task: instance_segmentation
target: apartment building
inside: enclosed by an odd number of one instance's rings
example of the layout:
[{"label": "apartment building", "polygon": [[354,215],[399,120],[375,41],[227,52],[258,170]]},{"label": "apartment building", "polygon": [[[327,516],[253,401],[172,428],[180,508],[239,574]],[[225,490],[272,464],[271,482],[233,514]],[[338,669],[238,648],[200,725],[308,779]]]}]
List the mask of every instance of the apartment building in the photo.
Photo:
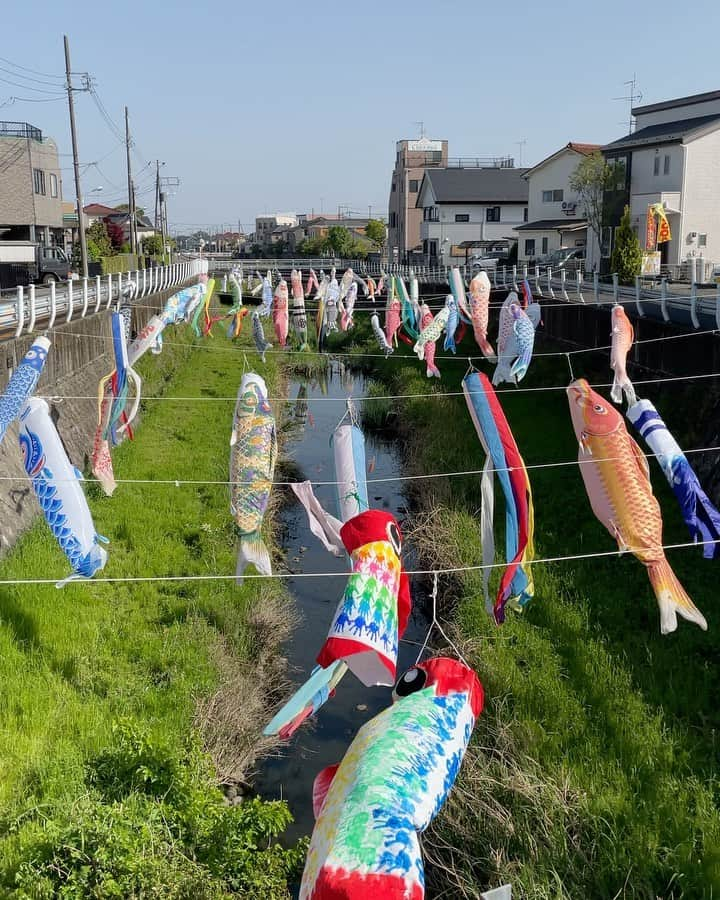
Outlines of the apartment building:
[{"label": "apartment building", "polygon": [[61,173],[56,143],[51,139],[43,136],[39,128],[24,122],[0,121],[0,238],[37,241],[47,246],[63,244],[63,218]]},{"label": "apartment building", "polygon": [[273,215],[265,215],[256,217],[255,239],[258,244],[263,247],[269,247],[273,242],[272,235],[279,226],[291,228],[298,224],[298,218],[296,214],[292,213],[278,213]]},{"label": "apartment building", "polygon": [[593,242],[592,256],[606,270],[611,256],[615,229],[619,223],[625,206],[630,205],[631,222],[644,248],[647,243],[646,227],[648,207],[661,202],[669,223],[672,239],[659,245],[660,263],[666,266],[681,266],[691,257],[702,257],[707,263],[720,261],[720,91],[713,91],[637,107],[631,110],[637,124],[633,132],[605,146],[602,151],[615,173],[614,183],[603,197],[603,232],[600,246]]},{"label": "apartment building", "polygon": [[423,137],[417,140],[401,140],[397,142],[395,166],[392,174],[388,208],[388,250],[390,260],[396,262],[406,262],[409,253],[420,251],[421,235],[422,210],[416,206],[421,182],[426,170],[431,167],[443,167],[447,165],[448,155],[448,140],[433,140]]},{"label": "apartment building", "polygon": [[417,197],[417,207],[421,215],[421,241],[423,261],[431,265],[453,265],[465,260],[467,242],[471,242],[477,252],[497,246],[506,246],[515,239],[514,230],[527,219],[528,205],[528,181],[524,178],[527,168],[479,167],[468,168],[448,168],[428,169],[423,177]]}]

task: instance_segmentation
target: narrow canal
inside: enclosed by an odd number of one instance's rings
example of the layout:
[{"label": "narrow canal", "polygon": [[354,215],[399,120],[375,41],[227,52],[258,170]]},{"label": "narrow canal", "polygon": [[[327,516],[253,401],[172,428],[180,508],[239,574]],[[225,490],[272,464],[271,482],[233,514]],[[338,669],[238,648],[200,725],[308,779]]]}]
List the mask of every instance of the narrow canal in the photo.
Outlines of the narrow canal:
[{"label": "narrow canal", "polygon": [[[284,836],[287,842],[312,832],[312,787],[315,776],[325,767],[339,762],[359,728],[391,702],[391,688],[366,688],[349,672],[339,685],[334,697],[282,747],[281,756],[266,758],[255,782],[256,791],[265,799],[286,799],[295,820]],[[286,567],[294,573],[337,572],[337,578],[289,578],[288,587],[301,619],[285,652],[289,662],[290,676],[295,686],[301,684],[312,670],[347,580],[348,566],[346,558],[337,558],[329,554],[309,530],[306,514],[298,502],[289,502],[281,514]],[[297,426],[284,446],[284,452],[299,467],[298,480],[333,482],[335,475],[330,436],[344,414],[348,396],[363,396],[365,379],[342,372],[336,362],[321,383],[310,380],[290,380],[287,396],[298,397],[290,414]],[[415,661],[427,629],[423,603],[416,585],[412,584],[413,612],[399,650],[398,674]],[[394,478],[401,474],[401,461],[394,442],[366,434],[367,465],[374,468],[368,479]],[[389,511],[398,519],[402,531],[406,511],[401,480],[367,484],[370,507]],[[336,516],[334,486],[318,485],[314,492],[324,508]],[[403,557],[405,568],[412,568],[411,548],[405,547]]]}]

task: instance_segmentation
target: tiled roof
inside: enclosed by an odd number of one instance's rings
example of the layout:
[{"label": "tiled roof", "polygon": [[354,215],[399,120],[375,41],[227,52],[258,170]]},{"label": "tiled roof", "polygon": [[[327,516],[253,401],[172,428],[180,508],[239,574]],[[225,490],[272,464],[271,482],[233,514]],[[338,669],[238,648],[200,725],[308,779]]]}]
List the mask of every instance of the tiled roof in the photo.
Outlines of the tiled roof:
[{"label": "tiled roof", "polygon": [[[438,168],[426,170],[424,178],[429,180],[437,203],[479,203],[528,202],[528,184],[523,178],[527,168]],[[418,195],[418,203],[422,192],[422,188]]]},{"label": "tiled roof", "polygon": [[653,145],[656,144],[679,143],[720,127],[720,114],[714,114],[652,125],[638,130],[603,147],[603,151]]}]

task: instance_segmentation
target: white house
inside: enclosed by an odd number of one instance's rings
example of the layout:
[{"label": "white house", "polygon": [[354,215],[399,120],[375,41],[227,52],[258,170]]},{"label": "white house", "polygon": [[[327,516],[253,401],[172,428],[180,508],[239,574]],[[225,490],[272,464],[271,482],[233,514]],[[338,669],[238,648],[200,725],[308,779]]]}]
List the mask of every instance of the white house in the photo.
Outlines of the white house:
[{"label": "white house", "polygon": [[416,206],[423,209],[421,236],[424,258],[428,263],[449,265],[463,262],[466,256],[466,248],[460,246],[472,242],[475,253],[496,246],[507,246],[508,242],[515,239],[514,229],[527,219],[528,184],[523,177],[527,170],[523,168],[479,168],[445,168],[427,169],[420,185]]},{"label": "white house", "polygon": [[707,265],[720,262],[720,90],[634,108],[632,112],[636,119],[636,131],[603,147],[603,154],[625,177],[618,179],[615,189],[604,195],[604,217],[608,227],[603,230],[601,253],[606,260],[611,254],[614,229],[619,222],[625,205],[630,205],[631,222],[644,248],[646,244],[647,206],[662,202],[670,225],[672,240],[659,245],[662,265],[680,266],[690,257],[703,257]]},{"label": "white house", "polygon": [[569,180],[582,158],[600,150],[600,145],[570,142],[563,147],[527,171],[524,177],[528,182],[528,221],[515,229],[518,234],[518,260],[521,262],[544,256],[555,250],[569,248],[584,248],[587,240],[587,221],[578,197],[569,187]]}]

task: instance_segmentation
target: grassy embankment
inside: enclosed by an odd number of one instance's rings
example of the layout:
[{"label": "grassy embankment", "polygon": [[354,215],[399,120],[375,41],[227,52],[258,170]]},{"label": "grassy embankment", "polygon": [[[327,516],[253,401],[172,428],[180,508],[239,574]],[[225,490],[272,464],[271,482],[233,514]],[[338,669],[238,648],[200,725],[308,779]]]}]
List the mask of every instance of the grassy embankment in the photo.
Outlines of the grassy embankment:
[{"label": "grassy embankment", "polygon": [[[671,564],[710,624],[707,634],[682,619],[675,635],[660,636],[658,610],[643,566],[631,556],[535,565],[536,597],[522,616],[510,613],[503,628],[496,628],[485,612],[479,571],[441,580],[440,596],[465,653],[481,676],[488,697],[458,782],[443,812],[424,841],[431,890],[448,897],[477,897],[480,890],[510,880],[516,895],[531,898],[710,898],[720,890],[720,819],[717,778],[719,705],[717,562],[702,560],[699,549],[669,551]],[[480,469],[484,458],[462,397],[432,398],[432,391],[456,391],[467,368],[467,359],[441,360],[442,382],[428,381],[421,364],[401,350],[390,361],[373,360],[376,394],[428,394],[420,399],[365,404],[366,427],[387,425],[389,413],[406,445],[408,474]],[[426,564],[442,566],[476,565],[482,562],[479,538],[480,476],[410,482],[415,518],[414,541]],[[577,466],[530,470],[535,506],[536,556],[543,557],[611,550],[615,544],[592,513]],[[527,465],[574,459],[578,454],[564,390],[540,393],[502,393],[500,399]],[[655,401],[682,445],[698,446],[696,418],[704,388],[678,384],[637,391]],[[653,486],[663,508],[665,544],[689,540],[676,503],[655,460],[649,459]],[[569,381],[565,359],[535,359],[522,386],[563,385]],[[575,373],[603,383],[610,381],[607,354],[598,354],[594,373],[586,356],[574,360]],[[342,345],[377,353],[362,319],[356,334]],[[504,547],[504,503],[496,485],[496,547]],[[477,352],[469,335],[458,354]]]},{"label": "grassy embankment", "polygon": [[[279,682],[275,654],[290,625],[282,585],[249,580],[239,589],[230,581],[71,584],[59,591],[52,585],[0,587],[0,770],[0,893],[25,897],[224,897],[230,894],[261,898],[287,897],[286,876],[295,859],[274,846],[272,838],[290,819],[285,805],[251,801],[229,806],[217,780],[234,783],[244,780],[257,753],[268,697]],[[105,576],[234,573],[236,548],[226,485],[120,484],[111,499],[90,483],[87,490],[97,530],[111,539]],[[233,402],[147,402],[137,437],[113,451],[115,474],[118,479],[168,479],[227,480]],[[190,349],[189,329],[170,330],[162,357],[147,356],[140,364],[144,396],[234,397],[242,374],[243,354]],[[3,578],[62,577],[69,566],[41,518],[2,562]],[[273,392],[281,374],[272,356],[261,370]],[[204,342],[207,346],[238,351],[222,335]]]}]

